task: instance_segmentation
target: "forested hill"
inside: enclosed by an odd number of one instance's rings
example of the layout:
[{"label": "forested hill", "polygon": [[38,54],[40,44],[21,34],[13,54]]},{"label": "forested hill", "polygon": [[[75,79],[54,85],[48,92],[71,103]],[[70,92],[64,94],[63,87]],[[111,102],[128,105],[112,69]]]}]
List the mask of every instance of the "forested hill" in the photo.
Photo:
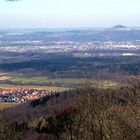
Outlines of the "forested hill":
[{"label": "forested hill", "polygon": [[53,95],[49,97],[44,97],[40,99],[24,104],[15,107],[15,108],[4,110],[0,115],[0,119],[1,123],[0,128],[0,139],[8,139],[13,140],[17,139],[28,140],[39,140],[37,139],[46,140],[69,140],[73,139],[74,140],[81,139],[85,140],[110,139],[128,140],[133,139],[139,139],[140,137],[139,129],[140,125],[140,114],[139,110],[140,102],[140,86],[139,82],[131,80],[129,86],[118,89],[104,89],[92,88],[88,86],[82,89],[73,90],[67,91]]}]

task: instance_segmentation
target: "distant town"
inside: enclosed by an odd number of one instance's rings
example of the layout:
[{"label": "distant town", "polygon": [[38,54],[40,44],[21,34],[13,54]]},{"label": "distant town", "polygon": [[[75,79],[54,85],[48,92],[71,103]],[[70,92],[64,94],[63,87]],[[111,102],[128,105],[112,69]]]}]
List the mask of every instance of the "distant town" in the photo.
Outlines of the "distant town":
[{"label": "distant town", "polygon": [[125,55],[139,55],[140,51],[140,30],[138,29],[133,29],[123,26],[119,25],[111,28],[102,30],[98,29],[90,30],[78,30],[46,31],[35,30],[19,31],[0,31],[0,52],[3,53],[7,52],[20,53],[41,53],[39,52],[48,53],[68,53],[73,55],[74,56],[86,57],[95,56],[117,55],[121,56]]},{"label": "distant town", "polygon": [[2,53],[7,52],[24,53],[28,52],[32,53],[36,52],[55,53],[71,53],[75,56],[83,56],[85,57],[99,55],[99,56],[110,55],[139,55],[140,49],[140,40],[137,40],[137,41],[130,42],[132,41],[120,42],[107,41],[103,42],[101,41],[87,42],[83,42],[65,41],[57,41],[48,43],[43,41],[16,41],[8,43],[9,42],[1,41],[0,44],[0,52]]}]

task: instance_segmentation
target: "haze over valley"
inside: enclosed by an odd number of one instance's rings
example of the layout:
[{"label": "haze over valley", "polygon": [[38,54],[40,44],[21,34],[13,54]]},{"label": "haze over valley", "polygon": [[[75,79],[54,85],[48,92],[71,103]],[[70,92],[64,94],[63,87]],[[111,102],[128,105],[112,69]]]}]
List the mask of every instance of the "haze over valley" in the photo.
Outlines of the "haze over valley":
[{"label": "haze over valley", "polygon": [[140,22],[139,18],[140,12],[140,0],[122,0],[62,0],[0,0],[0,140],[140,140],[140,45]]}]

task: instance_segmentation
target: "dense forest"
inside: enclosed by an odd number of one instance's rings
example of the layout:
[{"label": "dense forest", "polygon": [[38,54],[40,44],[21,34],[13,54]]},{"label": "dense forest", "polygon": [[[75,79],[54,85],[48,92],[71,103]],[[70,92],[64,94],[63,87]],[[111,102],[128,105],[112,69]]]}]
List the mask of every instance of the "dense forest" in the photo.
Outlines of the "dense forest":
[{"label": "dense forest", "polygon": [[125,57],[117,57],[113,56],[107,57],[87,57],[85,58],[75,57],[68,55],[53,55],[46,58],[32,59],[31,55],[30,60],[26,61],[16,62],[12,62],[0,63],[0,69],[1,71],[14,72],[21,72],[25,74],[27,76],[39,76],[34,74],[36,74],[40,73],[39,77],[40,76],[46,76],[46,75],[50,77],[69,77],[73,78],[77,77],[79,78],[84,77],[89,78],[87,77],[92,77],[101,76],[97,78],[105,78],[106,73],[110,76],[106,76],[111,78],[110,73],[115,73],[119,75],[120,74],[124,75],[122,74],[136,75],[140,73],[140,67],[139,56]]},{"label": "dense forest", "polygon": [[53,140],[94,140],[125,140],[135,140],[140,139],[140,113],[139,109],[140,103],[140,82],[132,79],[129,80],[129,85],[125,87],[121,87],[120,89],[105,89],[91,88],[90,85],[85,87],[85,88],[67,91],[53,95],[50,97],[44,97],[37,100],[33,101],[11,108],[1,111],[0,118],[0,139],[15,140]]}]

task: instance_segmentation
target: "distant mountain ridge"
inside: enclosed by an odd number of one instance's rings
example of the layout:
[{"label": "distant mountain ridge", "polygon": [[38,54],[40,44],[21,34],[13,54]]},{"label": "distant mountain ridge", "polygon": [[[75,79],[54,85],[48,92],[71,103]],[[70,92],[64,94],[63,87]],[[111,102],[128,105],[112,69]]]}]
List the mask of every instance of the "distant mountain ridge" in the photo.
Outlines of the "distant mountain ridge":
[{"label": "distant mountain ridge", "polygon": [[115,25],[117,26],[112,26],[114,27],[108,29],[106,30],[119,31],[128,31],[133,30],[131,28],[123,25]]},{"label": "distant mountain ridge", "polygon": [[101,30],[95,29],[87,30],[83,30],[77,29],[79,30],[74,29],[74,30],[57,31],[48,32],[50,31],[33,31],[26,34],[20,35],[4,35],[2,32],[1,39],[3,41],[8,41],[6,40],[13,41],[17,41],[32,40],[57,41],[77,41],[81,42],[98,41],[131,41],[140,40],[140,29],[133,28],[124,26],[125,25],[117,25],[110,28],[108,28]]},{"label": "distant mountain ridge", "polygon": [[97,36],[100,36],[100,39],[106,41],[131,41],[140,40],[140,31],[139,29],[135,29],[122,25],[115,25],[117,26],[113,26],[112,28],[109,28],[99,33]]},{"label": "distant mountain ridge", "polygon": [[122,25],[117,25],[115,26],[112,27],[116,29],[127,28],[126,26]]}]

